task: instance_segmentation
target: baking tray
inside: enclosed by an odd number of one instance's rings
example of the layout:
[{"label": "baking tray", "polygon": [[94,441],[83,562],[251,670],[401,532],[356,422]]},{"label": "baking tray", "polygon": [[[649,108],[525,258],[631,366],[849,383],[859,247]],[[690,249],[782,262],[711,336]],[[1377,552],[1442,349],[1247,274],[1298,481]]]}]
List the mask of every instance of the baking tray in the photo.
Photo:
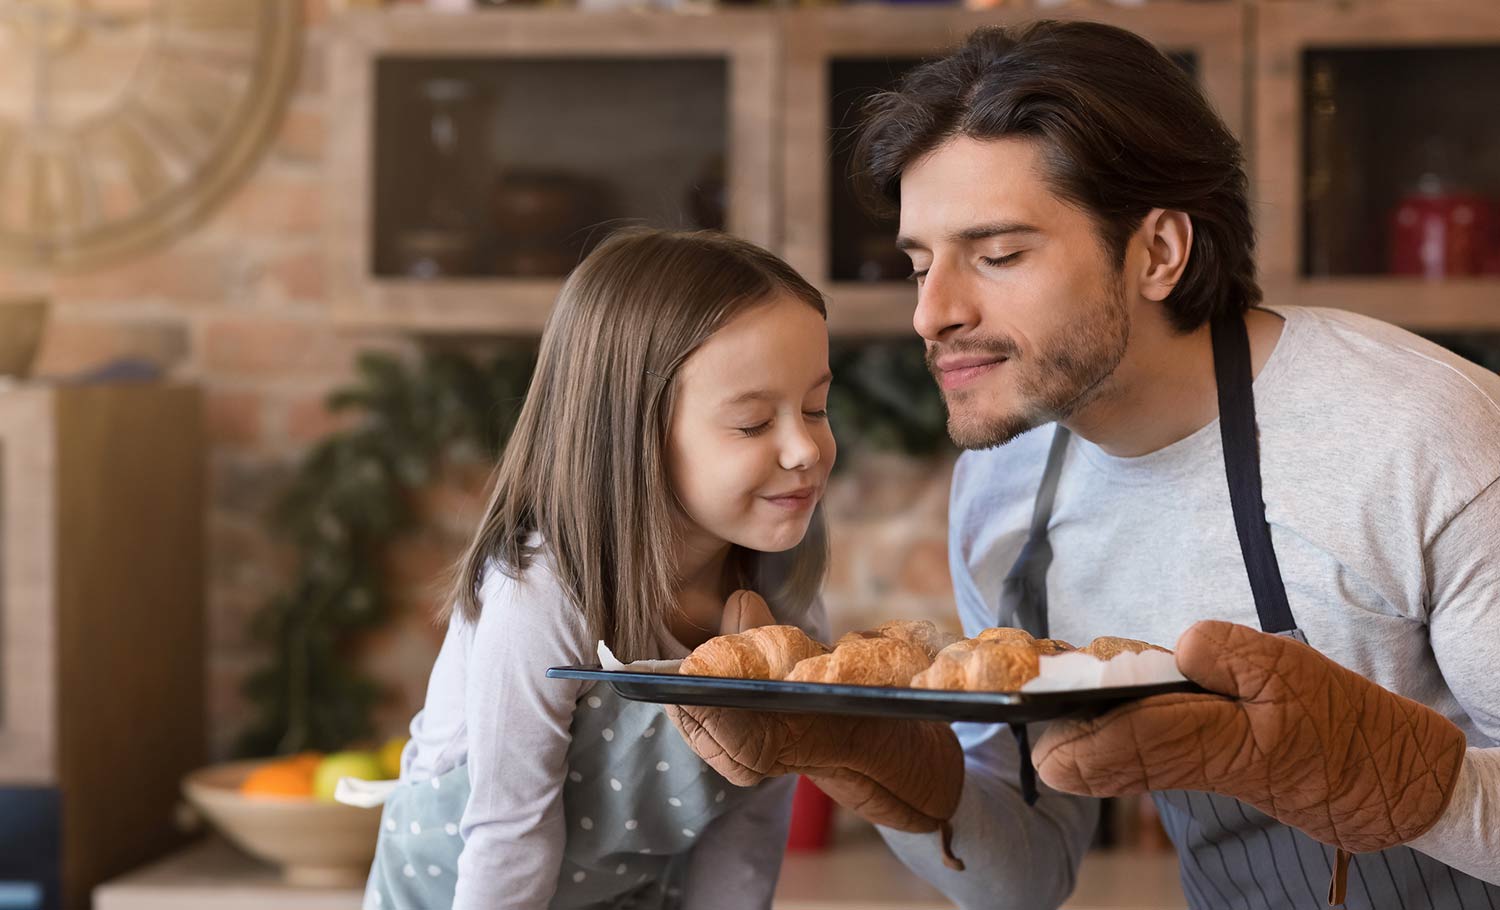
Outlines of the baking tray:
[{"label": "baking tray", "polygon": [[546,677],[601,682],[611,685],[622,697],[643,702],[741,708],[764,711],[876,716],[950,722],[1029,724],[1063,717],[1096,715],[1125,702],[1158,694],[1205,692],[1200,686],[1187,681],[1144,685],[1052,692],[975,692],[738,679],[604,670],[597,666],[566,666],[547,669]]}]

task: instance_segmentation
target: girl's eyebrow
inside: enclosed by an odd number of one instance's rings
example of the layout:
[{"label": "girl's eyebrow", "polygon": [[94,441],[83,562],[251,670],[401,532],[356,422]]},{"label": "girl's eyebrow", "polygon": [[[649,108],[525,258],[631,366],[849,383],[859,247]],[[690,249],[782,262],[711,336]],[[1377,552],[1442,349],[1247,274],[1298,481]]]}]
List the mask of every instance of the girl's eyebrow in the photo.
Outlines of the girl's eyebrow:
[{"label": "girl's eyebrow", "polygon": [[[722,402],[721,406],[731,406],[752,401],[760,401],[775,398],[775,393],[768,390],[751,390],[739,394]],[[831,382],[833,375],[829,372],[824,374],[820,379],[811,386],[813,390]]]}]

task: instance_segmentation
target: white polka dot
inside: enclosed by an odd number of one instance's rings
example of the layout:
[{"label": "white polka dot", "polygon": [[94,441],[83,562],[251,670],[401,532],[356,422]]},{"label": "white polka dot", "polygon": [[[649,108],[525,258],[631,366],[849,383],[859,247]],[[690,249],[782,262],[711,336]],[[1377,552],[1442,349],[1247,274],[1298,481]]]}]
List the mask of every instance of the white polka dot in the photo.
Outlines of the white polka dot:
[{"label": "white polka dot", "polygon": [[372,902],[375,907],[381,907],[383,904],[383,897],[381,893],[377,892],[372,892]]},{"label": "white polka dot", "polygon": [[682,806],[682,802],[679,798],[673,797],[668,800],[670,806],[676,808]]},{"label": "white polka dot", "polygon": [[599,708],[602,704],[601,700],[596,696],[591,696],[587,698],[587,705],[591,708]]},{"label": "white polka dot", "polygon": [[648,728],[642,733],[643,738],[650,738],[654,736],[656,732],[656,728],[653,726]]},{"label": "white polka dot", "polygon": [[649,875],[644,873],[639,877],[638,882],[645,882]]},{"label": "white polka dot", "polygon": [[602,738],[607,742],[613,741],[614,736],[614,731],[610,728],[605,728],[602,732]]},{"label": "white polka dot", "polygon": [[682,893],[681,888],[669,888],[667,893],[669,897],[679,897]]},{"label": "white polka dot", "polygon": [[635,830],[638,826],[638,821],[634,819],[630,819],[625,822],[625,826],[626,830]]},{"label": "white polka dot", "polygon": [[575,883],[579,883],[585,880],[586,876],[585,872],[581,871],[578,871],[573,874],[572,879]]},{"label": "white polka dot", "polygon": [[459,827],[457,824],[449,822],[444,827],[445,833],[450,836],[457,836],[459,833]]},{"label": "white polka dot", "polygon": [[412,834],[417,835],[421,834],[421,825],[417,822],[413,821],[410,825],[410,830]]},{"label": "white polka dot", "polygon": [[683,835],[690,838],[696,837],[696,833],[692,829],[684,828],[682,831]]},{"label": "white polka dot", "polygon": [[592,830],[594,826],[592,819],[584,816],[580,821],[580,827],[584,830]]},{"label": "white polka dot", "polygon": [[659,772],[665,772],[670,770],[670,763],[663,761],[657,763],[656,768]]},{"label": "white polka dot", "polygon": [[721,790],[716,793],[715,800],[716,803],[721,803],[725,800],[726,796],[725,791]]},{"label": "white polka dot", "polygon": [[627,864],[622,863],[617,866],[615,871],[617,875],[622,875],[626,874],[627,870]]},{"label": "white polka dot", "polygon": [[437,790],[441,788],[441,781],[437,778],[433,778],[431,781],[431,785],[434,790]]},{"label": "white polka dot", "polygon": [[618,792],[622,790],[622,784],[616,779],[610,778],[610,786],[614,791]]},{"label": "white polka dot", "polygon": [[576,782],[581,782],[583,779],[582,774],[576,771],[571,771],[568,776],[571,781]]},{"label": "white polka dot", "polygon": [[435,878],[441,876],[441,868],[435,865],[429,865],[426,870],[428,875]]},{"label": "white polka dot", "polygon": [[652,852],[650,848],[643,848],[638,852],[644,855],[645,854],[649,854]]},{"label": "white polka dot", "polygon": [[387,831],[395,832],[397,827],[396,823],[394,819],[387,819],[385,822],[385,827]]},{"label": "white polka dot", "polygon": [[402,870],[404,875],[409,878],[414,878],[416,874],[415,868],[410,864],[406,864]]}]

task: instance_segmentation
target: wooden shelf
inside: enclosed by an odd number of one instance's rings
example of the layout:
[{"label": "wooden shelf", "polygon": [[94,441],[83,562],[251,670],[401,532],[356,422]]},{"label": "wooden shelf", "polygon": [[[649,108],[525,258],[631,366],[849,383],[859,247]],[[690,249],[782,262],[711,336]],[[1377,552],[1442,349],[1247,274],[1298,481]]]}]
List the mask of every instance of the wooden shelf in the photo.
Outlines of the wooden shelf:
[{"label": "wooden shelf", "polygon": [[[274,869],[250,859],[220,840],[212,839],[186,849],[161,862],[101,886],[94,893],[94,910],[359,910],[362,892],[355,888],[314,889],[287,885]],[[821,853],[791,853],[786,857],[772,910],[951,910],[953,905],[894,858],[871,830],[864,836]],[[1180,887],[1177,856],[1169,852],[1096,851],[1085,855],[1075,893],[1064,905],[1064,910],[1177,910],[1187,906]]]},{"label": "wooden shelf", "polygon": [[1310,279],[1264,287],[1266,303],[1345,309],[1421,332],[1500,331],[1500,278],[1435,282],[1418,279],[1375,277],[1340,279]]}]

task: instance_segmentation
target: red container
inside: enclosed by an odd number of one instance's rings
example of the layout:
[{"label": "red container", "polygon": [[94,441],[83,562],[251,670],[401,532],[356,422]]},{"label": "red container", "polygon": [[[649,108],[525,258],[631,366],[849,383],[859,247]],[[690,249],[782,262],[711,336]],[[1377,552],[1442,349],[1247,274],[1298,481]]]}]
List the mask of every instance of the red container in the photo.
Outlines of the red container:
[{"label": "red container", "polygon": [[786,848],[791,851],[821,851],[829,846],[834,802],[808,779],[799,776],[794,794],[792,816]]},{"label": "red container", "polygon": [[1487,200],[1475,194],[1460,192],[1418,193],[1404,197],[1392,214],[1390,228],[1390,270],[1392,274],[1418,276],[1434,280],[1477,275],[1491,268],[1494,254],[1494,209]]}]

